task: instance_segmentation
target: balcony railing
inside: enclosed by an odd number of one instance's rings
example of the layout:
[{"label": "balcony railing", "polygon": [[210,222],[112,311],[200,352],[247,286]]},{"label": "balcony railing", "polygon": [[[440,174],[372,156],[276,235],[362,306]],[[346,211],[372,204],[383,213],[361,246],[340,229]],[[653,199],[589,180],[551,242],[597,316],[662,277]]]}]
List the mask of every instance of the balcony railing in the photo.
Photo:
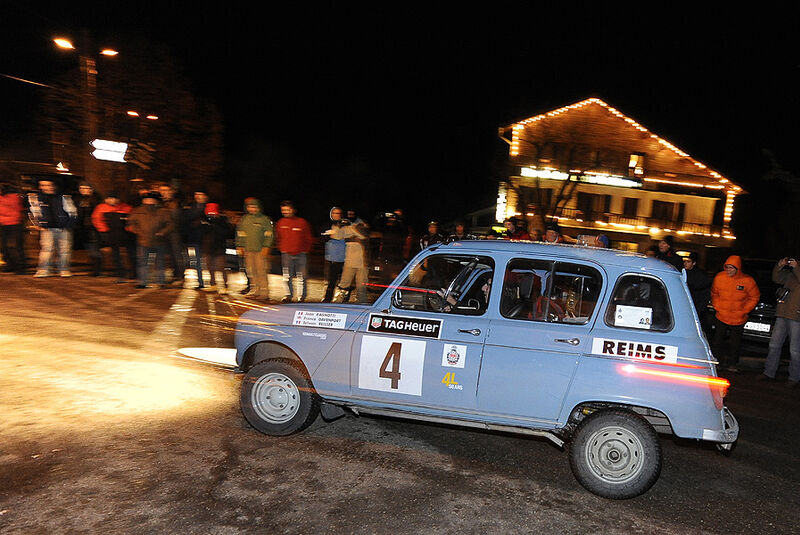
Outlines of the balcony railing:
[{"label": "balcony railing", "polygon": [[715,225],[648,217],[631,217],[620,214],[601,212],[586,213],[576,208],[566,208],[561,210],[558,219],[562,225],[575,226],[583,228],[587,228],[647,233],[652,229],[667,230],[677,233],[682,233],[717,237],[731,234],[730,230],[720,225]]}]

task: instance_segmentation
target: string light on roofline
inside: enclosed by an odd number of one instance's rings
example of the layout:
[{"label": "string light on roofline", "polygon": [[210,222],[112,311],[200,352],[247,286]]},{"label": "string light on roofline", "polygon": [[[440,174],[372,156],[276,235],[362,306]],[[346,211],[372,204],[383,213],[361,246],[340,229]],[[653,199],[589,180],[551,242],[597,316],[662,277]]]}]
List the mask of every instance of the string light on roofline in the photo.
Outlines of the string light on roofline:
[{"label": "string light on roofline", "polygon": [[[512,125],[512,142],[510,150],[510,156],[519,156],[519,141],[521,133],[525,126],[533,124],[546,118],[555,117],[572,110],[579,109],[595,103],[613,115],[621,119],[641,132],[650,134],[650,137],[666,148],[678,155],[691,161],[697,168],[705,171],[721,184],[729,185],[730,181],[718,173],[710,169],[704,164],[694,159],[682,150],[655,134],[633,119],[628,117],[599,98],[592,97],[588,99],[522,120]],[[736,186],[732,187],[734,194],[741,193],[741,188]],[[717,187],[714,189],[726,189],[725,185],[721,188]],[[690,185],[679,183],[677,185]]]}]

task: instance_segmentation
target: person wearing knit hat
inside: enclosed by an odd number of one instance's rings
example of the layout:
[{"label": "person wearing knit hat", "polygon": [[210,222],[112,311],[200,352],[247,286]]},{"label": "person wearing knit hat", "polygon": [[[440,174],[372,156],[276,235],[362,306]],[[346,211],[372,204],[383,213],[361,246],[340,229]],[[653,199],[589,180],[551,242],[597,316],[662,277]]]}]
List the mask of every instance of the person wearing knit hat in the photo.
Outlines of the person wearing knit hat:
[{"label": "person wearing knit hat", "polygon": [[674,237],[670,235],[667,235],[658,242],[658,252],[656,256],[657,258],[670,264],[679,270],[684,268],[682,259],[674,250]]},{"label": "person wearing knit hat", "polygon": [[251,288],[247,295],[263,299],[268,299],[269,295],[268,274],[270,270],[270,258],[269,253],[274,241],[273,221],[261,211],[261,203],[256,199],[251,197],[244,200],[245,213],[236,227],[236,242],[237,254],[244,259],[246,272],[251,284]]}]

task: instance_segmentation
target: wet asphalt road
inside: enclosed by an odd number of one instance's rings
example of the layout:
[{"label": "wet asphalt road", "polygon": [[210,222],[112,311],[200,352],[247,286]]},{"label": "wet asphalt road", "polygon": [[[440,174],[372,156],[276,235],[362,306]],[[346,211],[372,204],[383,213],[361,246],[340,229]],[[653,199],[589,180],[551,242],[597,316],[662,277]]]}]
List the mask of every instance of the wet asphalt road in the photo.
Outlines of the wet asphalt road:
[{"label": "wet asphalt road", "polygon": [[646,495],[620,503],[590,495],[573,479],[566,454],[546,440],[386,419],[346,417],[328,424],[320,419],[306,432],[286,438],[268,438],[249,427],[238,410],[239,376],[211,364],[178,358],[178,347],[232,347],[231,326],[247,301],[237,296],[220,297],[185,288],[135,290],[132,284],[117,285],[109,278],[37,279],[0,274],[0,533],[562,533],[589,534],[798,533],[799,493],[800,393],[779,383],[757,383],[755,370],[730,376],[733,386],[727,402],[741,423],[740,441],[730,458],[698,443],[662,437],[664,463],[660,479]]}]

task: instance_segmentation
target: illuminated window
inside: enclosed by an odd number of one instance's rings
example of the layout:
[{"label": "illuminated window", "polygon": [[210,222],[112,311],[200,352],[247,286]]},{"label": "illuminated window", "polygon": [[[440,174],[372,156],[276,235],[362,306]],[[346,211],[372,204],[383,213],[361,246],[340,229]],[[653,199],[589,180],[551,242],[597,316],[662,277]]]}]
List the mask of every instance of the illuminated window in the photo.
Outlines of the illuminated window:
[{"label": "illuminated window", "polygon": [[644,167],[645,153],[631,153],[629,161],[629,167],[628,172],[629,176],[640,176],[644,174]]}]

